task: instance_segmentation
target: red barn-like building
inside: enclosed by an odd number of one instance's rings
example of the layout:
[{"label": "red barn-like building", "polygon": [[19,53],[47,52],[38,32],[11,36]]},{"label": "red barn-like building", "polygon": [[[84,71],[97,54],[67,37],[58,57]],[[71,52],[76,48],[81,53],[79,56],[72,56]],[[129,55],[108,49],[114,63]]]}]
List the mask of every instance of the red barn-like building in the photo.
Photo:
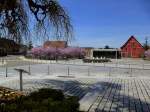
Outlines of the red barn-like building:
[{"label": "red barn-like building", "polygon": [[144,48],[143,47],[137,40],[134,36],[131,36],[128,40],[121,48],[122,57],[126,57],[127,59],[127,57],[132,58],[141,58],[141,57],[144,53]]}]

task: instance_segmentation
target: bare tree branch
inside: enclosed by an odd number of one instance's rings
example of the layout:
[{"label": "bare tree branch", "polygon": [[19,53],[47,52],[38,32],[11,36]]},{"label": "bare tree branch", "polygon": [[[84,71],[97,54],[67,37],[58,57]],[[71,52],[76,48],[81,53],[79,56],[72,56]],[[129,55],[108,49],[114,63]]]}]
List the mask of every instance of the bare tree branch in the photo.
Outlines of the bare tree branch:
[{"label": "bare tree branch", "polygon": [[[1,29],[0,33],[4,36],[12,39],[19,43],[26,38],[27,39],[28,39],[27,36],[29,36],[29,30],[31,30],[29,26],[30,26],[29,18],[32,19],[36,18],[33,24],[37,27],[36,30],[38,30],[39,33],[44,33],[43,37],[47,35],[48,35],[49,29],[50,31],[53,27],[57,38],[62,38],[62,37],[67,40],[71,39],[72,37],[72,33],[73,29],[71,23],[70,24],[70,19],[64,8],[60,6],[58,2],[54,0],[0,0],[0,29]],[[25,5],[26,2],[28,6]],[[48,26],[50,27],[45,27]]]}]

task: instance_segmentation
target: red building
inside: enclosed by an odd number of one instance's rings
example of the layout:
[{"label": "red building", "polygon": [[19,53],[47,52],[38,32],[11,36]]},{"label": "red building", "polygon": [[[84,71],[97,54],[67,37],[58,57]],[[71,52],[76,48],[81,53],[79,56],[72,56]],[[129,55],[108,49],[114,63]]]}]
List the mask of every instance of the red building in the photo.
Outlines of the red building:
[{"label": "red building", "polygon": [[128,40],[121,48],[122,57],[126,57],[127,59],[127,57],[134,58],[141,58],[141,57],[144,53],[144,48],[143,47],[137,40],[134,36],[131,36]]}]

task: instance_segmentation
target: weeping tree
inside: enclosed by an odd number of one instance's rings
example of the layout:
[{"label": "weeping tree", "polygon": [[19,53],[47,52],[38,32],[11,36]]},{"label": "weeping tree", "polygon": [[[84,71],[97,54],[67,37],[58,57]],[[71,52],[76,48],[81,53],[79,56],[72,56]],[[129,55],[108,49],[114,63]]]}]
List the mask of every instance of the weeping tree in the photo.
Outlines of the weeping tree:
[{"label": "weeping tree", "polygon": [[[70,40],[72,36],[72,26],[70,22],[70,19],[65,9],[55,0],[0,0],[0,31],[1,37],[3,37],[11,39],[18,43],[22,43],[20,42],[26,40],[31,40],[28,38],[35,38],[33,37],[40,38],[49,37],[49,32],[50,34],[51,30],[57,39],[61,39]],[[37,35],[32,36],[30,35],[34,33]]]}]

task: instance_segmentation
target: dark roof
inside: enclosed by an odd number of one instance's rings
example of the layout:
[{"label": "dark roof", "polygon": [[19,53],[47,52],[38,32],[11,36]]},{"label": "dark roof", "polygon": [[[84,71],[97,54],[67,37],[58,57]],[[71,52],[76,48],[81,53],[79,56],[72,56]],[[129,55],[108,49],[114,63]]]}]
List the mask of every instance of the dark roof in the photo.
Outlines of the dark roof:
[{"label": "dark roof", "polygon": [[89,49],[94,49],[94,47],[82,47],[80,48]]},{"label": "dark roof", "polygon": [[93,49],[93,51],[109,51],[107,52],[112,51],[120,51],[120,49],[103,49],[105,48],[101,49],[97,48],[99,49]]},{"label": "dark roof", "polygon": [[123,44],[123,47],[122,45],[121,49],[126,46],[128,42],[132,39],[134,39],[138,44],[139,43],[140,46],[143,48],[143,47],[136,38],[132,35],[126,42],[127,43]]}]

